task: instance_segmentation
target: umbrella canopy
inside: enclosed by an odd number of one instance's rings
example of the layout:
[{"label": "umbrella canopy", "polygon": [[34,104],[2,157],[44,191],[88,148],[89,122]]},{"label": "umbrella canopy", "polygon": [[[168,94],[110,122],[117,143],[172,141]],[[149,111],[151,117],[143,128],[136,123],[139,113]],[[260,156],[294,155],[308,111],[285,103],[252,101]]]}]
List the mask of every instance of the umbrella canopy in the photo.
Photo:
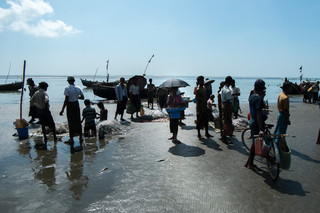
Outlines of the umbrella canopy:
[{"label": "umbrella canopy", "polygon": [[211,84],[216,81],[214,80],[209,80],[209,79],[205,81],[204,84]]},{"label": "umbrella canopy", "polygon": [[167,80],[160,85],[159,88],[169,88],[178,87],[182,87],[191,86],[188,83],[180,79],[177,79],[173,78],[168,80]]},{"label": "umbrella canopy", "polygon": [[139,87],[140,92],[145,86],[146,86],[147,82],[146,78],[144,76],[138,75],[136,75],[134,76],[129,79],[127,85],[128,83],[128,89],[132,83],[133,85],[133,80],[134,78],[137,79],[137,84]]}]

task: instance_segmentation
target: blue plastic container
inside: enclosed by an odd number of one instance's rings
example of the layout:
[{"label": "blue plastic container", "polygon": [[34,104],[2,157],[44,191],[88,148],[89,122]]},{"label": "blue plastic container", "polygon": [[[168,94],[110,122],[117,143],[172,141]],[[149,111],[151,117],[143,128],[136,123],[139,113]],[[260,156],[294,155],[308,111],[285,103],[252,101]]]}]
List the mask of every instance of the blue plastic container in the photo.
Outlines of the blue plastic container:
[{"label": "blue plastic container", "polygon": [[173,119],[179,119],[181,116],[181,111],[183,111],[186,109],[184,108],[169,108],[171,109],[166,109],[169,114],[170,114],[170,118]]},{"label": "blue plastic container", "polygon": [[24,128],[17,128],[17,132],[18,132],[19,139],[27,139],[29,136],[28,132],[28,128],[26,127]]}]

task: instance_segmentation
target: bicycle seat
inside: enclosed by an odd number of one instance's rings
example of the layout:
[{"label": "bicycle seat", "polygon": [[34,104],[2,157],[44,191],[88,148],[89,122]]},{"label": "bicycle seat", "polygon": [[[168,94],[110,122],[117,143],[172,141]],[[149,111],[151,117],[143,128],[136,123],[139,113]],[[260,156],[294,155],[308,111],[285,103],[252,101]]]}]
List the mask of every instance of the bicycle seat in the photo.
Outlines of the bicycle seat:
[{"label": "bicycle seat", "polygon": [[272,124],[265,124],[266,128],[270,129],[275,126]]}]

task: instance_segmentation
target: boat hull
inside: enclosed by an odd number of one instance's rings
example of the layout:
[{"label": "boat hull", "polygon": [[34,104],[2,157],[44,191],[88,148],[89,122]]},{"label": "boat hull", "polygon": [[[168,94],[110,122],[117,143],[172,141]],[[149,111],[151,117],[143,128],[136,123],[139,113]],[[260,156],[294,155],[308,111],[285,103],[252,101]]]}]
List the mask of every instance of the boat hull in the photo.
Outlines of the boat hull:
[{"label": "boat hull", "polygon": [[13,82],[15,83],[5,84],[0,84],[0,91],[15,91],[23,88],[23,82]]}]

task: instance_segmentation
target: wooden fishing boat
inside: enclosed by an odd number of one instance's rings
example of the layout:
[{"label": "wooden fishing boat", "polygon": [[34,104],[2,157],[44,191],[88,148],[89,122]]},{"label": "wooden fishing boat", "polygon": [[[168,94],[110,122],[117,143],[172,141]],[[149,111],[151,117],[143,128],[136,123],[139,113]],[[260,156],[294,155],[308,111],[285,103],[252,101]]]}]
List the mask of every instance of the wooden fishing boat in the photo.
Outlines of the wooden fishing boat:
[{"label": "wooden fishing boat", "polygon": [[4,84],[0,84],[0,91],[15,91],[23,88],[23,82],[13,82],[15,83]]},{"label": "wooden fishing boat", "polygon": [[[98,81],[93,81],[80,78],[83,85],[87,87],[91,87],[90,88],[94,85],[92,84],[99,83]],[[100,83],[102,83],[101,81]]]},{"label": "wooden fishing boat", "polygon": [[[116,100],[116,97],[115,88],[119,83],[119,81],[114,81],[116,82],[102,83],[97,83],[93,84],[92,89],[93,87],[93,93],[97,96],[108,99],[109,100]],[[145,80],[144,76],[133,76],[137,78],[138,78],[138,84],[140,88],[143,88],[140,91],[140,97],[143,98],[147,98],[148,93],[146,88],[143,87],[146,85],[146,78]],[[128,91],[133,77],[126,82],[127,84]]]}]

